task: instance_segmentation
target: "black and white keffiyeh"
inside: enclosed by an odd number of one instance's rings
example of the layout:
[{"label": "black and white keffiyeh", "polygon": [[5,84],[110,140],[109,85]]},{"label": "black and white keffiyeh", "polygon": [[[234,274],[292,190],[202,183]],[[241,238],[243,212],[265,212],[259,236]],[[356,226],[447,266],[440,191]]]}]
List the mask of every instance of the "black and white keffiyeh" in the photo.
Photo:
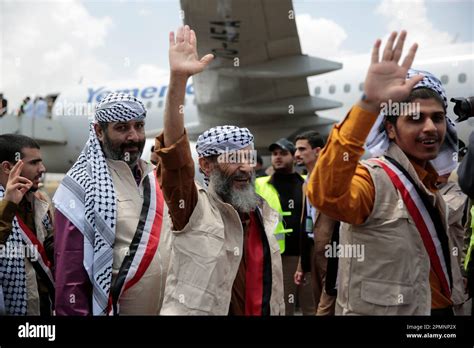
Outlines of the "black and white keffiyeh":
[{"label": "black and white keffiyeh", "polygon": [[[223,126],[217,126],[209,129],[199,136],[196,145],[196,150],[199,157],[206,157],[231,153],[251,145],[253,150],[253,142],[254,138],[249,129],[230,125],[225,125]],[[209,178],[205,174],[204,179],[204,183],[207,187],[209,184]]]},{"label": "black and white keffiyeh", "polygon": [[199,157],[207,157],[239,150],[250,145],[253,145],[253,136],[247,128],[241,128],[229,125],[221,126],[214,127],[206,131],[202,134],[199,137],[196,144],[196,150]]},{"label": "black and white keffiyeh", "polygon": [[[438,155],[435,159],[430,161],[433,166],[440,175],[448,174],[457,167],[458,140],[457,133],[454,122],[448,117],[446,117],[447,127],[445,138]],[[370,132],[365,145],[365,149],[369,152],[371,157],[378,157],[384,154],[387,150],[390,142],[387,134],[385,130],[384,121],[385,115],[380,113]],[[409,69],[407,76],[407,80],[416,75],[423,74],[425,78],[415,85],[414,89],[421,88],[428,88],[434,91],[440,96],[443,101],[444,110],[447,110],[448,104],[446,93],[444,88],[440,80],[432,74],[426,71],[417,70],[413,69]]]},{"label": "black and white keffiyeh", "polygon": [[90,124],[89,138],[78,159],[66,175],[58,189],[53,199],[56,208],[78,228],[84,236],[84,266],[88,274],[93,287],[92,310],[92,315],[106,315],[112,277],[113,247],[115,239],[116,216],[117,212],[115,189],[108,168],[103,151],[94,129],[94,122],[127,122],[133,120],[143,120],[146,116],[146,110],[142,102],[132,95],[121,93],[110,93],[97,104],[94,119]]},{"label": "black and white keffiyeh", "polygon": [[[12,315],[27,315],[27,297],[26,282],[25,261],[23,257],[2,257],[0,259],[0,286],[3,293],[3,300],[5,308],[5,314]],[[22,250],[23,244],[18,225],[15,218],[12,225],[13,229],[8,238],[6,244],[10,248],[14,248],[17,250]],[[0,200],[3,200],[5,190],[0,184]]]},{"label": "black and white keffiyeh", "polygon": [[[3,307],[0,314],[15,315],[27,315],[28,305],[25,263],[25,257],[30,257],[30,262],[37,262],[36,258],[38,255],[37,249],[32,249],[32,245],[27,240],[23,231],[22,231],[17,217],[14,217],[12,224],[12,231],[3,247],[2,254],[0,258],[0,294]],[[42,219],[42,223],[48,231],[52,228],[51,222],[47,213]],[[0,201],[3,200],[5,193],[4,187],[0,184]],[[5,313],[1,313],[4,309]],[[28,253],[27,248],[30,249]]]}]

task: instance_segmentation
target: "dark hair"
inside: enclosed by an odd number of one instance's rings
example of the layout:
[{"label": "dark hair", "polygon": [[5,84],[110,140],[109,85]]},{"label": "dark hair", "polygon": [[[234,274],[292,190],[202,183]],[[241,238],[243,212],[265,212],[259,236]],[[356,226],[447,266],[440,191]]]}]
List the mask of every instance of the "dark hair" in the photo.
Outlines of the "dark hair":
[{"label": "dark hair", "polygon": [[107,133],[108,128],[108,124],[110,123],[107,122],[98,122],[98,123],[100,127],[104,133]]},{"label": "dark hair", "polygon": [[[423,87],[413,89],[407,99],[402,102],[408,103],[412,102],[417,99],[433,99],[437,101],[443,108],[446,113],[444,102],[441,96],[435,91],[429,88]],[[389,116],[385,116],[385,121],[392,123],[394,125],[396,125],[396,122],[399,117],[396,115],[391,115]]]},{"label": "dark hair", "polygon": [[15,134],[2,134],[0,137],[0,163],[4,161],[8,161],[14,163],[18,160],[17,156],[18,152],[21,156],[20,158],[23,158],[22,150],[25,148],[33,148],[40,149],[39,144],[33,139],[23,135]]},{"label": "dark hair", "polygon": [[299,140],[307,140],[310,145],[312,149],[319,147],[324,147],[325,143],[323,139],[319,133],[315,131],[309,130],[311,131],[307,131],[300,134],[295,137],[295,143]]}]

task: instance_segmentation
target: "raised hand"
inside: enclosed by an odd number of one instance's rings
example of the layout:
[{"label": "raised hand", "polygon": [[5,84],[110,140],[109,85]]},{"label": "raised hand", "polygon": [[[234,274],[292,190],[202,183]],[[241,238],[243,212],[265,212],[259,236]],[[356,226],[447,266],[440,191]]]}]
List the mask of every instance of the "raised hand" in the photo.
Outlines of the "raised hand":
[{"label": "raised hand", "polygon": [[24,164],[20,159],[15,165],[10,172],[7,183],[5,189],[5,194],[4,199],[11,202],[18,204],[23,198],[25,194],[32,186],[32,182],[26,178],[20,176]]},{"label": "raised hand", "polygon": [[407,72],[414,60],[418,44],[414,44],[410,49],[402,64],[398,64],[401,57],[406,36],[406,31],[402,31],[398,37],[396,44],[397,32],[392,32],[384,49],[381,62],[379,56],[379,52],[381,41],[377,40],[374,45],[372,53],[371,63],[369,67],[364,85],[364,90],[366,98],[364,102],[376,111],[380,109],[380,104],[388,101],[397,102],[406,99],[415,85],[424,78],[422,75],[417,75],[406,81]]},{"label": "raised hand", "polygon": [[172,74],[183,76],[187,78],[204,70],[205,67],[212,61],[214,56],[212,54],[208,54],[199,59],[197,52],[197,41],[195,32],[187,25],[179,28],[176,35],[176,40],[174,32],[170,32],[169,39],[170,43],[169,54],[170,69]]}]

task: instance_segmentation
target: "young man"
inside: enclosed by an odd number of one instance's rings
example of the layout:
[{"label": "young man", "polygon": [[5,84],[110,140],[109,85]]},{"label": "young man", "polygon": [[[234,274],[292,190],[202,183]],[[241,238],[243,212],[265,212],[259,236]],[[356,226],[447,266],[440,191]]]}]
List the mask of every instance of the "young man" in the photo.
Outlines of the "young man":
[{"label": "young man", "polygon": [[169,271],[161,314],[192,315],[284,315],[283,287],[281,258],[278,245],[273,233],[279,217],[255,192],[252,162],[253,153],[253,137],[248,129],[231,126],[216,126],[199,136],[196,147],[200,169],[204,173],[208,191],[198,186],[194,183],[194,165],[181,111],[184,100],[186,84],[189,77],[202,71],[213,58],[210,54],[198,60],[195,33],[186,26],[179,29],[175,40],[174,33],[170,33],[170,45],[169,56],[171,73],[164,119],[164,131],[156,140],[155,149],[160,158],[159,168],[162,187],[173,223],[173,237]]},{"label": "young man", "polygon": [[13,134],[0,135],[0,247],[0,314],[17,315],[52,315],[54,295],[54,283],[51,269],[53,258],[53,231],[52,208],[48,198],[42,193],[38,191],[40,180],[45,171],[39,145],[32,139],[25,136]]},{"label": "young man", "polygon": [[[326,255],[327,246],[331,246],[331,241],[334,233],[339,233],[339,223],[314,208],[306,197],[309,174],[303,186],[303,203],[305,208],[301,223],[304,228],[306,233],[301,236],[301,256],[297,271],[294,276],[295,281],[298,285],[310,273],[313,287],[316,310],[316,315],[334,315],[335,303],[335,296],[329,295],[326,291],[326,278],[328,262]],[[309,131],[296,136],[296,150],[295,157],[298,164],[304,165],[308,173],[312,173],[317,161],[320,151],[324,146],[324,142],[321,136],[316,131]]]},{"label": "young man", "polygon": [[[375,42],[372,59],[364,85],[364,96],[351,110],[345,120],[334,128],[311,176],[307,194],[315,207],[335,219],[346,222],[341,228],[340,239],[343,251],[362,251],[362,258],[356,258],[348,252],[339,257],[338,290],[336,312],[340,314],[384,315],[407,315],[452,314],[452,283],[460,280],[450,238],[446,219],[447,209],[436,187],[437,174],[429,162],[437,158],[447,132],[446,108],[447,102],[441,82],[428,74],[407,73],[414,59],[417,45],[412,46],[402,65],[398,65],[407,32],[402,31],[396,43],[397,32],[391,34],[379,62],[380,39]],[[377,135],[369,148],[383,149],[384,157],[357,163],[364,152],[364,143],[382,108],[399,102],[410,103],[416,109],[406,108],[407,112],[389,114],[382,126],[376,125],[373,130]]]},{"label": "young man", "polygon": [[110,93],[98,103],[90,129],[89,140],[77,161],[64,178],[55,195],[57,232],[55,241],[56,259],[56,314],[61,315],[158,315],[161,307],[168,264],[168,227],[167,212],[162,193],[157,181],[153,165],[140,159],[145,143],[145,124],[146,110],[142,102],[130,94]]},{"label": "young man", "polygon": [[312,293],[312,286],[310,282],[302,283],[298,285],[294,283],[294,273],[297,268],[300,252],[300,236],[303,232],[301,228],[301,222],[303,195],[302,186],[304,182],[304,178],[294,170],[294,157],[295,149],[294,144],[283,137],[268,147],[271,152],[271,161],[274,171],[274,175],[257,178],[255,184],[256,192],[265,199],[272,208],[279,212],[282,218],[275,231],[275,236],[279,243],[282,256],[284,292],[286,315],[294,315],[295,306],[298,299],[303,315],[314,315],[315,311]]}]

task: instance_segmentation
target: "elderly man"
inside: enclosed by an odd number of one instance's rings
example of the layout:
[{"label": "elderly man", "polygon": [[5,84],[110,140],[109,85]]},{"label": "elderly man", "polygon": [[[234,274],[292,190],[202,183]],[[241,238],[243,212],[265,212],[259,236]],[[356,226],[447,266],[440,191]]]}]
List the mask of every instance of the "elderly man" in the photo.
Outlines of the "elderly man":
[{"label": "elderly man", "polygon": [[39,145],[31,138],[15,134],[2,134],[0,138],[0,276],[0,314],[15,315],[38,315],[47,316],[52,315],[54,296],[54,284],[52,270],[53,238],[52,209],[49,198],[38,190],[40,179],[45,170]]},{"label": "elderly man", "polygon": [[248,157],[253,155],[253,137],[248,129],[231,126],[220,126],[209,129],[200,136],[196,145],[200,169],[205,174],[208,191],[194,183],[194,166],[184,125],[183,116],[180,112],[184,99],[186,84],[189,77],[202,71],[212,59],[212,55],[206,55],[199,61],[197,54],[195,33],[188,26],[179,29],[175,40],[174,33],[170,33],[170,48],[169,53],[171,74],[164,120],[164,133],[157,138],[155,147],[160,160],[159,166],[161,183],[166,201],[169,207],[174,229],[169,271],[161,314],[228,315],[284,315],[283,287],[281,258],[277,241],[273,234],[278,221],[278,213],[270,208],[254,191],[254,174]]},{"label": "elderly man", "polygon": [[67,174],[53,198],[57,208],[56,259],[56,304],[57,315],[87,315],[127,314],[156,315],[160,310],[167,266],[167,215],[166,206],[152,165],[140,159],[145,142],[144,128],[146,111],[141,101],[130,95],[119,93],[110,93],[96,107],[95,122],[91,123],[89,139],[79,158]]}]

